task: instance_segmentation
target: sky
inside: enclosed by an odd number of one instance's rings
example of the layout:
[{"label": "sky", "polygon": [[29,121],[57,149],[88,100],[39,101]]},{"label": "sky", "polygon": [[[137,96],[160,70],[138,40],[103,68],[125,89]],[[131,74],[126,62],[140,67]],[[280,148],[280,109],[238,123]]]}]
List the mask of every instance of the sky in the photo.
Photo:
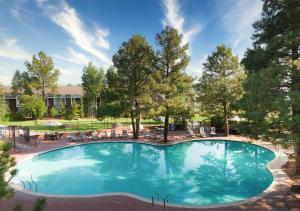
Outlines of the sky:
[{"label": "sky", "polygon": [[262,5],[261,0],[9,0],[0,0],[0,84],[9,85],[16,70],[25,71],[25,61],[31,61],[32,56],[42,50],[53,59],[55,66],[61,73],[59,81],[59,85],[72,84],[80,84],[83,67],[91,61],[98,67],[108,68],[112,63],[112,57],[122,43],[126,41],[134,34],[139,34],[145,37],[156,51],[158,47],[155,39],[156,34],[162,31],[165,26],[169,25],[177,29],[183,35],[183,43],[189,43],[189,50],[190,62],[186,69],[187,73],[195,78],[200,77],[203,70],[202,65],[208,56],[215,50],[217,45],[224,44],[231,48],[235,54],[242,58],[246,49],[252,46],[251,36],[253,32],[252,24],[261,17]]}]

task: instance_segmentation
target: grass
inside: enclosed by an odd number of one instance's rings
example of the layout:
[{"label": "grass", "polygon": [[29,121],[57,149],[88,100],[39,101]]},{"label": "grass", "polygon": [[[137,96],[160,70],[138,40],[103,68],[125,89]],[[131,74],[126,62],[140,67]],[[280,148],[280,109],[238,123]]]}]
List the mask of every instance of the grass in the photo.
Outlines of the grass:
[{"label": "grass", "polygon": [[[54,126],[53,131],[57,132],[65,132],[84,131],[99,130],[104,129],[111,128],[113,123],[120,123],[124,126],[129,127],[131,123],[129,118],[107,118],[101,121],[96,119],[88,118],[84,118],[77,120],[71,120],[71,121],[60,119],[52,119],[58,121],[64,125],[62,126]],[[31,131],[44,132],[48,132],[52,131],[51,127],[46,125],[49,119],[42,120],[38,120],[37,125],[35,120],[18,121],[14,121],[0,122],[0,125],[4,125],[29,127]],[[164,124],[151,119],[142,119],[141,124],[145,126],[161,126]],[[195,116],[192,121],[202,121],[207,118],[202,116],[196,115]]]},{"label": "grass", "polygon": [[[130,123],[130,118],[107,118],[102,121],[96,120],[98,119],[86,118],[82,118],[84,119],[74,120],[69,121],[67,120],[59,119],[55,119],[55,121],[58,121],[64,125],[62,126],[55,126],[53,127],[53,131],[62,132],[87,131],[94,130],[99,130],[109,128],[111,128],[113,123],[120,123],[124,126],[129,127]],[[18,126],[29,127],[31,131],[44,132],[48,132],[52,131],[52,130],[51,126],[46,125],[49,120],[50,119],[46,119],[42,120],[38,120],[37,125],[35,121],[35,120],[18,121],[0,122],[0,125],[11,125]],[[145,119],[140,122],[144,125],[160,125],[160,123],[155,121],[151,119]]]}]

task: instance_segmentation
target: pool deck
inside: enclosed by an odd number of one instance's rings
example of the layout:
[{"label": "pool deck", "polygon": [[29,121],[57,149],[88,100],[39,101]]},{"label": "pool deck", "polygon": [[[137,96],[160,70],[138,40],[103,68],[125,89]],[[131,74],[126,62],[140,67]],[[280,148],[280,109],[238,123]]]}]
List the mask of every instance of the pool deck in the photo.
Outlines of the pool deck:
[{"label": "pool deck", "polygon": [[[291,181],[284,171],[280,168],[288,161],[287,155],[293,152],[290,150],[283,149],[279,146],[270,144],[271,143],[260,141],[254,141],[242,136],[231,136],[227,137],[218,137],[204,138],[205,140],[210,139],[233,140],[249,142],[262,146],[272,150],[276,153],[276,158],[268,164],[268,166],[274,177],[274,181],[270,187],[257,197],[237,203],[230,204],[211,207],[192,207],[186,208],[170,206],[166,206],[166,210],[252,210],[300,210],[300,202],[287,195],[291,185]],[[164,210],[163,206],[156,203],[152,206],[149,202],[125,195],[109,195],[111,196],[91,197],[78,197],[74,198],[64,197],[46,197],[47,199],[46,211],[74,211],[115,210]],[[70,146],[89,142],[70,142],[66,139],[62,139],[57,141],[40,141],[37,146],[27,151],[15,153],[14,155],[18,163],[19,162],[27,158],[32,157],[41,152],[66,146]],[[10,199],[4,199],[0,204],[0,211],[12,210],[17,203],[22,204],[24,211],[31,210],[35,202],[39,197],[38,195],[30,194],[23,191],[16,191],[15,196]],[[174,144],[187,141],[187,140],[182,133],[174,132],[170,134],[170,141],[166,144]],[[141,139],[133,142],[166,145],[157,140]],[[104,140],[100,140],[99,142],[108,141],[119,141],[117,140],[108,139]],[[201,138],[195,138],[195,140],[201,140]],[[294,206],[289,207],[289,203]]]}]

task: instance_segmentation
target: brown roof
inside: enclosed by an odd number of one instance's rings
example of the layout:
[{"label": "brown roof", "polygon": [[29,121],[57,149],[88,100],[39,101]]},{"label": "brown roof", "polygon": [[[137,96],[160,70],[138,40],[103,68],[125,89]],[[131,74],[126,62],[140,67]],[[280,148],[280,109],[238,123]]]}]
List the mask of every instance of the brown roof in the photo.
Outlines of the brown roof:
[{"label": "brown roof", "polygon": [[[84,94],[82,86],[70,85],[66,86],[58,86],[56,91],[55,94],[62,95],[78,95],[83,96]],[[12,94],[12,88],[8,86],[4,86],[4,93],[7,94]],[[48,93],[51,94],[53,93]]]}]

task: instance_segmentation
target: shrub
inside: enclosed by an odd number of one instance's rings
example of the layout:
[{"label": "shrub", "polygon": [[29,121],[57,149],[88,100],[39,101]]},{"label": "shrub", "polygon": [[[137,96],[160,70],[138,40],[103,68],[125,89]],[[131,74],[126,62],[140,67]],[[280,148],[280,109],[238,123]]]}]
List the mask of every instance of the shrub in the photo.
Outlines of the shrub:
[{"label": "shrub", "polygon": [[58,114],[57,109],[54,107],[53,106],[50,110],[50,116],[52,117],[56,117]]},{"label": "shrub", "polygon": [[47,107],[46,107],[44,102],[42,98],[35,96],[26,95],[22,95],[20,98],[21,105],[20,106],[20,111],[24,117],[25,118],[29,118],[38,119],[44,116],[47,111]]}]

